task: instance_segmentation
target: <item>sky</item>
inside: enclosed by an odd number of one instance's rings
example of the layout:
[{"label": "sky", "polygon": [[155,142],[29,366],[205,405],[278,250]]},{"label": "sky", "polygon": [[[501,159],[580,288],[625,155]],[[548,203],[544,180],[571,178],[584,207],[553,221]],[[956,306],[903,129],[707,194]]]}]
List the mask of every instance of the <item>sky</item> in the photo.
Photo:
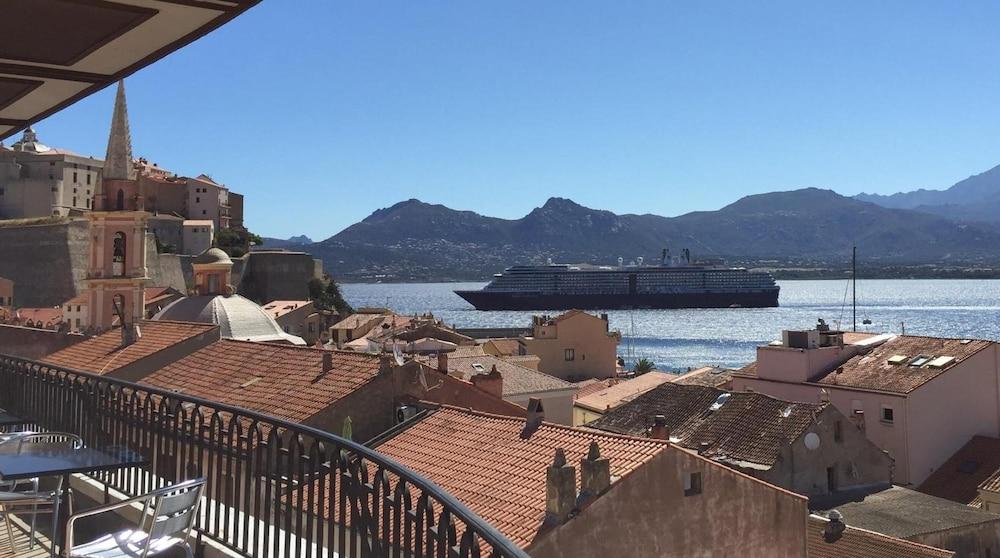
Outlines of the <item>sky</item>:
[{"label": "sky", "polygon": [[[222,28],[126,79],[134,153],[182,175],[208,174],[246,196],[246,226],[263,236],[327,238],[378,209],[411,198],[505,218],[519,218],[554,195],[618,213],[652,213],[669,216],[718,208],[749,194],[806,187],[830,188],[847,195],[942,187],[1000,164],[999,3],[991,1],[672,1],[413,1],[267,0]],[[114,91],[109,88],[35,125],[42,142],[89,155],[104,156]]]}]

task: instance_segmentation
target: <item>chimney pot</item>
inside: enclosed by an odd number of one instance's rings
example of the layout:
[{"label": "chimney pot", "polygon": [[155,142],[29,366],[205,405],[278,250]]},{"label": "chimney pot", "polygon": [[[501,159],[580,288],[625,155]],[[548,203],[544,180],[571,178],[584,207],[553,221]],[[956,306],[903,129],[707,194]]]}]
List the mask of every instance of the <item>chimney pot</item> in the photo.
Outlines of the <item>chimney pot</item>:
[{"label": "chimney pot", "polygon": [[700,444],[699,442],[698,453],[700,455],[704,455],[708,450],[710,446],[710,442],[701,442]]},{"label": "chimney pot", "polygon": [[588,449],[588,453],[581,461],[581,491],[577,503],[579,508],[609,490],[611,484],[610,463],[607,458],[601,457],[597,441],[592,441]]},{"label": "chimney pot", "polygon": [[503,378],[494,365],[488,374],[476,374],[471,378],[471,382],[478,388],[498,398],[502,398],[503,390]]},{"label": "chimney pot", "polygon": [[649,434],[649,438],[664,440],[669,440],[670,436],[670,430],[667,425],[665,415],[655,415],[653,418],[653,425],[650,429]]},{"label": "chimney pot", "polygon": [[530,438],[534,431],[540,427],[545,418],[543,406],[540,399],[536,398],[530,398],[527,409],[525,426],[520,436],[524,439]]},{"label": "chimney pot", "polygon": [[550,525],[558,525],[564,523],[571,515],[576,503],[576,469],[567,463],[564,449],[560,448],[556,450],[553,462],[546,470],[546,513],[545,522]]},{"label": "chimney pot", "polygon": [[438,352],[438,363],[437,367],[438,371],[447,374],[449,369],[448,356],[447,352]]},{"label": "chimney pot", "polygon": [[829,520],[824,530],[824,537],[827,542],[837,541],[846,529],[846,525],[843,521],[842,515],[838,510],[834,509],[829,512],[828,517]]},{"label": "chimney pot", "polygon": [[322,373],[326,374],[333,370],[333,354],[329,351],[324,351],[322,357]]}]

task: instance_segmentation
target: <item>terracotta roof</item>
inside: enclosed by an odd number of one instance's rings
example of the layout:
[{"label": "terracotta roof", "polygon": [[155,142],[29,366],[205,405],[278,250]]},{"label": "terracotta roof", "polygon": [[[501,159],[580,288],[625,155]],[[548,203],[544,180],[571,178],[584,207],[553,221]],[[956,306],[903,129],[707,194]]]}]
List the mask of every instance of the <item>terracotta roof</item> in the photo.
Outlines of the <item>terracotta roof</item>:
[{"label": "terracotta roof", "polygon": [[448,353],[449,357],[459,358],[477,356],[482,356],[486,354],[481,345],[457,345],[454,350]]},{"label": "terracotta roof", "polygon": [[85,292],[76,296],[64,302],[63,305],[77,305],[88,304],[88,296]]},{"label": "terracotta roof", "polygon": [[510,338],[498,338],[489,340],[501,355],[520,355],[521,345],[518,339]]},{"label": "terracotta roof", "polygon": [[29,308],[20,308],[16,310],[17,317],[23,322],[30,320],[34,323],[49,324],[57,325],[62,322],[63,316],[63,312],[61,306],[57,307]]},{"label": "terracotta roof", "polygon": [[[784,401],[754,392],[729,392],[705,386],[683,385],[667,382],[608,412],[598,419],[587,424],[588,427],[636,436],[644,436],[655,415],[664,415],[672,441],[683,447],[698,450],[703,442],[709,445],[701,454],[717,461],[755,464],[768,468],[774,465],[782,448],[799,438],[826,404],[817,405]],[[720,402],[721,406],[712,411],[713,406]]]},{"label": "terracotta roof", "polygon": [[993,523],[995,528],[1000,528],[1000,515],[898,486],[894,486],[887,489],[867,496],[861,501],[852,501],[837,507],[846,523],[895,537],[906,538],[984,523]]},{"label": "terracotta roof", "polygon": [[[841,366],[842,372],[833,371],[817,381],[818,383],[900,393],[910,393],[932,379],[946,372],[975,353],[992,345],[992,341],[911,336],[896,336],[866,353],[854,356]],[[920,355],[934,358],[947,356],[955,359],[939,367],[931,367],[926,364],[919,366],[909,366],[908,361]],[[891,364],[887,361],[894,356],[906,357],[907,361],[900,364]]]},{"label": "terracotta roof", "polygon": [[208,324],[161,321],[142,321],[139,326],[141,336],[134,344],[121,348],[121,330],[114,329],[92,338],[87,339],[45,357],[42,361],[51,364],[99,374],[107,373],[145,358],[186,340],[217,330],[218,326]]},{"label": "terracotta roof", "polygon": [[[207,346],[177,361],[142,379],[142,383],[257,411],[295,422],[302,422],[374,379],[379,373],[379,358],[375,355],[223,339]],[[332,353],[333,370],[322,374],[323,353]]]},{"label": "terracotta roof", "polygon": [[971,504],[978,499],[978,487],[1000,471],[1000,439],[983,436],[975,436],[931,474],[918,488],[919,492],[965,504]]},{"label": "terracotta roof", "polygon": [[591,441],[597,441],[602,455],[610,460],[612,479],[625,476],[669,446],[666,442],[612,435],[544,423],[527,438],[523,437],[524,420],[463,410],[443,406],[377,446],[377,450],[427,478],[455,497],[521,547],[526,547],[534,540],[545,516],[546,468],[551,464],[557,447],[564,449],[568,463],[578,463],[586,454]]},{"label": "terracotta roof", "polygon": [[955,556],[954,552],[939,549],[847,525],[845,530],[837,537],[828,539],[824,533],[828,523],[827,519],[810,515],[807,526],[807,554],[809,558],[947,558]]},{"label": "terracotta roof", "polygon": [[147,305],[175,296],[183,296],[182,294],[169,287],[147,287],[144,289],[145,295],[145,304]]},{"label": "terracotta roof", "polygon": [[503,396],[512,396],[557,390],[563,390],[574,389],[573,384],[552,376],[505,360],[491,355],[481,355],[465,357],[453,357],[449,354],[448,365],[449,374],[459,374],[462,379],[469,380],[477,374],[489,373],[495,365],[503,378]]},{"label": "terracotta roof", "polygon": [[579,399],[591,394],[599,392],[624,380],[615,378],[601,380],[597,379],[589,379],[574,383],[578,388],[574,399]]},{"label": "terracotta roof", "polygon": [[380,321],[387,317],[379,314],[353,314],[331,326],[335,329],[356,329],[363,325],[364,325],[373,320],[378,320]]},{"label": "terracotta roof", "polygon": [[676,377],[673,381],[676,383],[688,385],[699,385],[724,389],[731,384],[732,378],[732,370],[724,368],[711,366],[701,367]]},{"label": "terracotta roof", "polygon": [[658,386],[675,378],[675,374],[653,371],[638,376],[630,380],[619,382],[595,393],[582,397],[577,397],[575,405],[597,412],[604,412],[613,409]]},{"label": "terracotta roof", "polygon": [[294,310],[296,310],[311,303],[309,300],[277,300],[266,303],[262,309],[276,319]]}]

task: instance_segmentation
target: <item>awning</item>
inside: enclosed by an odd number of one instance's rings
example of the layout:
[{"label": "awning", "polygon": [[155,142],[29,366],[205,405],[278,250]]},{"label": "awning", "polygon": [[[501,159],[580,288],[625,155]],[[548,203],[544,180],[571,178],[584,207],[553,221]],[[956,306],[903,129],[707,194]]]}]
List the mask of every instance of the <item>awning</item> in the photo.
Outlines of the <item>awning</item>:
[{"label": "awning", "polygon": [[221,26],[259,2],[252,0],[0,0],[0,140],[139,70]]}]

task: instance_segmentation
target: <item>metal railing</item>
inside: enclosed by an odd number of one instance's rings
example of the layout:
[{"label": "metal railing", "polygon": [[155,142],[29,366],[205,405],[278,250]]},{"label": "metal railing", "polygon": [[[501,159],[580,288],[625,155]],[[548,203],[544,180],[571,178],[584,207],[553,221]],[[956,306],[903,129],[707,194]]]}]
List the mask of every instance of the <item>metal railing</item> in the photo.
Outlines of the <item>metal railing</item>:
[{"label": "metal railing", "polygon": [[93,448],[127,447],[144,455],[149,466],[97,474],[94,478],[123,493],[134,496],[190,478],[207,477],[206,502],[196,527],[198,537],[211,539],[245,556],[330,557],[400,556],[450,558],[487,556],[528,558],[526,554],[485,521],[433,483],[370,448],[320,430],[243,409],[156,388],[17,358],[0,355],[0,408],[32,419],[40,429],[76,432]]}]

